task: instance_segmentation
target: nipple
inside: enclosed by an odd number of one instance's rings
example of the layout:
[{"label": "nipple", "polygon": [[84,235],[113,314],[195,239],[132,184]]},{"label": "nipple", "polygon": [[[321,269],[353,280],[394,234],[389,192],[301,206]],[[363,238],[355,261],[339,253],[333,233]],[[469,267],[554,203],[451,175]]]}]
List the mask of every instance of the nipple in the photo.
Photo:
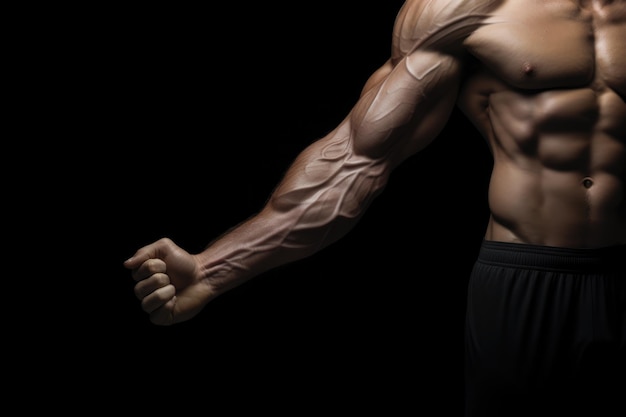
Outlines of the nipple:
[{"label": "nipple", "polygon": [[589,177],[585,177],[582,181],[582,185],[587,189],[591,188],[594,184],[594,183],[593,179]]},{"label": "nipple", "polygon": [[535,70],[534,66],[529,62],[524,62],[522,69],[523,73],[527,76],[532,76]]}]

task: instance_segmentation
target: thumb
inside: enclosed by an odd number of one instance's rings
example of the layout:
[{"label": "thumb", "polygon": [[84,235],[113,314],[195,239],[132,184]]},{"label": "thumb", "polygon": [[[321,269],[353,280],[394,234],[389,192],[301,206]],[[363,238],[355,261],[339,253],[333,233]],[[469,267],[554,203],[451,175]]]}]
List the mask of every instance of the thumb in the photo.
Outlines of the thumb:
[{"label": "thumb", "polygon": [[159,258],[163,258],[167,252],[166,248],[167,249],[171,243],[170,239],[162,238],[162,239],[138,249],[135,254],[123,262],[124,267],[130,269],[134,269],[138,267],[142,264],[149,259]]},{"label": "thumb", "polygon": [[137,252],[137,253],[123,262],[123,266],[128,269],[134,269],[141,265],[145,260],[149,259],[148,257]]},{"label": "thumb", "polygon": [[141,248],[135,252],[135,254],[130,257],[123,262],[124,267],[130,269],[134,269],[138,267],[142,264],[149,259],[154,258],[156,254],[152,248],[153,244]]}]

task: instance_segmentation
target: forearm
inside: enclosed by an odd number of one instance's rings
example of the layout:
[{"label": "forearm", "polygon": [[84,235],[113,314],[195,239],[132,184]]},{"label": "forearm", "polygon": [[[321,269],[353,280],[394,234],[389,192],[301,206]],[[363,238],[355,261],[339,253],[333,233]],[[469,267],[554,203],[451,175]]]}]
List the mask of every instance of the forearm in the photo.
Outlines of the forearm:
[{"label": "forearm", "polygon": [[374,198],[385,186],[388,175],[388,167],[384,162],[353,154],[350,144],[349,129],[344,125],[332,134],[308,147],[290,167],[281,183],[272,194],[265,207],[257,214],[222,236],[210,245],[198,256],[201,261],[202,274],[210,285],[220,293],[270,269],[311,255],[344,236],[356,223]]}]

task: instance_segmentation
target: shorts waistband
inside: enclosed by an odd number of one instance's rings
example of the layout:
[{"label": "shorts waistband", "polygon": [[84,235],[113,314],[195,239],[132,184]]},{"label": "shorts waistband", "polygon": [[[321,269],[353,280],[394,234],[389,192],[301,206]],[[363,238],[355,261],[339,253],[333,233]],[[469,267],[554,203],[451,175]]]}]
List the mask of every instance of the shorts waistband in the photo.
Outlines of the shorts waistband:
[{"label": "shorts waistband", "polygon": [[626,279],[626,244],[597,248],[571,248],[515,243],[483,240],[478,257],[478,262],[504,266],[522,267],[546,270],[573,272],[624,272]]}]

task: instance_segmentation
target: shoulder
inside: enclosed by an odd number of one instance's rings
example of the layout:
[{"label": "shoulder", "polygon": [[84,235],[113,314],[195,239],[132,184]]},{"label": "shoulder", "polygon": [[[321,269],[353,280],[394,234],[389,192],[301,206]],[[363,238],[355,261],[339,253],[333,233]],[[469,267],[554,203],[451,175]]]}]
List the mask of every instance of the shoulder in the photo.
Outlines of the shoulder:
[{"label": "shoulder", "polygon": [[393,56],[396,61],[418,49],[429,49],[441,52],[453,51],[461,48],[464,40],[484,22],[496,8],[507,0],[407,0],[400,9],[394,25],[393,42]]}]

